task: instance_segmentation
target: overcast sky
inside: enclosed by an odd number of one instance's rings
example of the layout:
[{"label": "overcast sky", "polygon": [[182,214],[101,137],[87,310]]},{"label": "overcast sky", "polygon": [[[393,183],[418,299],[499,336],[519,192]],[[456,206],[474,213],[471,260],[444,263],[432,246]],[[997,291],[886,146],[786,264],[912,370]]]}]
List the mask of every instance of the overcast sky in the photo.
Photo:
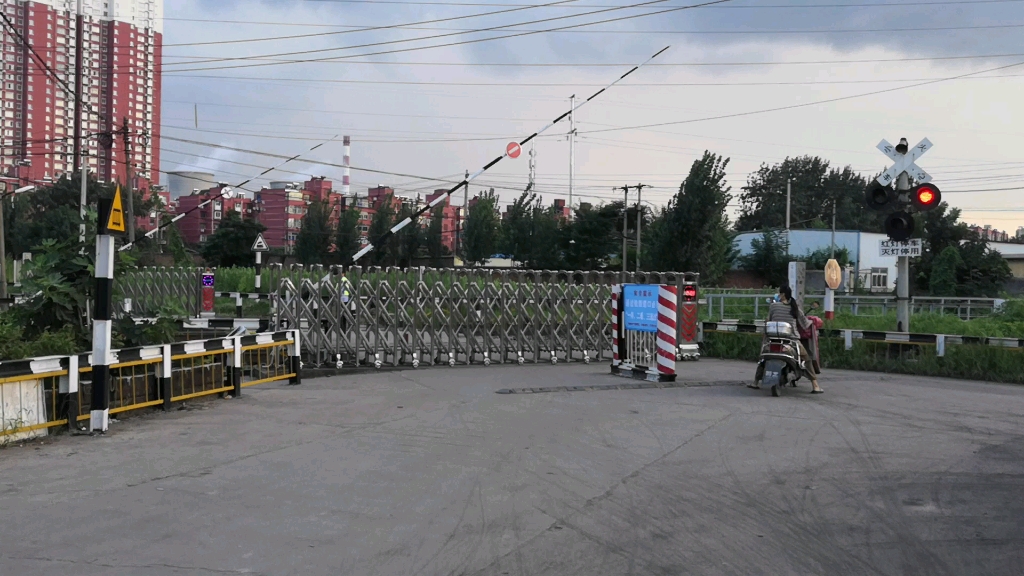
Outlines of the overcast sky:
[{"label": "overcast sky", "polygon": [[[534,6],[541,0],[388,0],[380,2],[357,0],[166,0],[164,28],[163,134],[203,145],[163,139],[162,170],[206,170],[235,185],[282,160],[205,145],[212,144],[342,164],[341,134],[352,135],[352,166],[414,176],[395,176],[352,170],[353,191],[383,183],[409,195],[445,186],[419,177],[456,179],[464,170],[474,171],[503,151],[508,141],[525,137],[568,109],[570,96],[587,97],[663,47],[672,47],[649,65],[577,111],[576,201],[602,202],[618,196],[611,188],[640,182],[655,185],[644,197],[661,205],[677,190],[692,161],[705,149],[730,157],[729,183],[737,197],[749,174],[761,164],[809,153],[872,175],[889,164],[875,147],[881,139],[931,140],[935,147],[917,163],[933,175],[948,202],[964,209],[964,220],[1014,232],[1024,221],[1024,1],[740,0],[681,10],[697,0],[668,0],[634,8],[612,9],[638,3],[621,0],[581,0]],[[546,200],[567,196],[569,163],[568,124],[558,124],[537,141],[537,187]],[[494,185],[504,204],[525,186],[529,170],[526,152],[516,160],[506,159],[475,182],[471,192]],[[340,187],[341,168],[297,160],[267,178],[299,181],[310,175],[327,175]],[[202,43],[298,36],[320,35],[253,42],[195,45]],[[618,21],[557,31],[548,30],[611,19]],[[357,30],[439,20],[410,27]],[[818,102],[887,90],[892,91],[823,103]],[[337,135],[337,141],[306,151]],[[756,112],[798,105],[786,111]]]}]

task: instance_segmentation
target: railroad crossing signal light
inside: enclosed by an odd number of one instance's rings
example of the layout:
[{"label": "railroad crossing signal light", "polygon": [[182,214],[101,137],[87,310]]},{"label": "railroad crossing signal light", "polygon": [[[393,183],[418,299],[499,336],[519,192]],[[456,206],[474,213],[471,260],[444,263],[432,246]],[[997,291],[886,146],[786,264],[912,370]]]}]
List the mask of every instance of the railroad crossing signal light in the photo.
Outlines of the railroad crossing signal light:
[{"label": "railroad crossing signal light", "polygon": [[865,201],[868,207],[874,210],[883,210],[895,200],[895,193],[891,187],[883,185],[874,180],[865,191]]},{"label": "railroad crossing signal light", "polygon": [[941,200],[941,193],[937,186],[929,183],[921,184],[912,189],[910,196],[915,207],[920,211],[927,211],[937,206]]},{"label": "railroad crossing signal light", "polygon": [[697,297],[697,287],[694,285],[687,285],[683,287],[683,296],[684,302],[692,302],[696,301]]},{"label": "railroad crossing signal light", "polygon": [[899,211],[890,215],[886,218],[884,226],[886,234],[891,240],[902,241],[909,239],[914,230],[914,221],[912,217],[909,213],[903,211]]}]

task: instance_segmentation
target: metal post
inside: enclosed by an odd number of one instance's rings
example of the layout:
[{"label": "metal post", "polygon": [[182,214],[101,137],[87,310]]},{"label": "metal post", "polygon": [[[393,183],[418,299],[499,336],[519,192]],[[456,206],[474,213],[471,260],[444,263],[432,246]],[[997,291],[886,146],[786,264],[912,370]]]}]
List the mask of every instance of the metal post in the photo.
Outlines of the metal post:
[{"label": "metal post", "polygon": [[126,181],[125,185],[126,191],[126,203],[128,238],[130,243],[135,243],[135,220],[133,196],[134,196],[132,165],[132,159],[131,142],[129,130],[128,118],[123,116],[123,122],[122,135],[124,148]]},{"label": "metal post", "polygon": [[641,244],[641,233],[642,213],[641,194],[644,184],[638,184],[637,187],[638,198],[637,203],[637,219],[636,240],[637,244],[636,259],[636,271],[640,272]]},{"label": "metal post", "polygon": [[464,245],[465,241],[465,224],[468,219],[468,198],[469,186],[468,182],[469,176],[468,168],[465,172],[465,179],[468,181],[464,188],[464,202],[462,210],[462,216],[457,224],[459,228],[458,232],[459,246],[459,251],[456,253],[462,255],[463,259],[465,259],[465,249]]},{"label": "metal post", "polygon": [[[897,332],[910,332],[909,298],[909,256],[900,256],[898,260],[897,283]],[[897,190],[900,195],[910,189],[909,176],[905,171],[899,175],[897,182]]]},{"label": "metal post", "polygon": [[627,271],[627,234],[628,212],[628,186],[623,186],[622,189],[624,191],[623,218],[623,237],[622,254],[623,278],[622,283],[625,284],[626,280],[625,275]]},{"label": "metal post", "polygon": [[[4,206],[6,199],[6,189],[2,195],[0,195],[0,298],[8,298],[7,280],[6,251],[4,213]],[[0,309],[6,309],[6,304],[0,304]]]},{"label": "metal post", "polygon": [[570,220],[572,219],[574,184],[575,164],[575,146],[576,133],[574,117],[575,99],[575,94],[570,97],[571,104],[570,117],[570,132],[569,136],[570,152],[569,183],[569,211],[568,215]]},{"label": "metal post", "polygon": [[77,0],[76,19],[75,59],[74,130],[73,161],[73,171],[77,171],[82,164],[82,120],[83,88],[82,84],[83,72],[83,35],[84,29],[83,0]]},{"label": "metal post", "polygon": [[87,187],[87,163],[83,161],[81,164],[80,187],[80,213],[79,240],[83,254],[85,250],[86,230]]},{"label": "metal post", "polygon": [[835,258],[835,245],[836,223],[836,206],[837,202],[836,198],[833,198],[832,222],[831,241],[831,254],[830,258]]},{"label": "metal post", "polygon": [[791,180],[787,178],[787,186],[786,209],[786,229],[790,231],[791,217]]},{"label": "metal post", "polygon": [[92,382],[91,387],[90,431],[104,432],[108,429],[109,419],[109,391],[110,381],[109,362],[110,358],[114,255],[114,239],[107,229],[106,225],[113,201],[101,201],[96,240],[95,283],[93,318]]},{"label": "metal post", "polygon": [[262,251],[257,251],[255,256],[256,260],[255,265],[255,291],[257,294],[261,292],[261,283]]}]

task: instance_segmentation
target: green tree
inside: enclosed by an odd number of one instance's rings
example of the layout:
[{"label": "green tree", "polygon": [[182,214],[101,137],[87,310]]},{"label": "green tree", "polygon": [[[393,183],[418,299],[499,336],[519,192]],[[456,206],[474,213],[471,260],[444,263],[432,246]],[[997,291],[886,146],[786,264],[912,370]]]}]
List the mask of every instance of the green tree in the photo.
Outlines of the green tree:
[{"label": "green tree", "polygon": [[369,241],[374,244],[375,248],[369,255],[370,261],[377,265],[385,265],[395,262],[394,246],[395,240],[393,236],[381,245],[375,244],[395,225],[395,210],[393,206],[393,196],[389,193],[378,205],[372,219],[369,229]]},{"label": "green tree", "polygon": [[524,263],[530,259],[532,245],[533,213],[537,198],[537,194],[525,190],[507,209],[507,216],[502,220],[499,247],[500,251],[510,256],[515,261]]},{"label": "green tree", "polygon": [[250,267],[255,265],[255,256],[251,249],[258,235],[267,229],[261,223],[250,219],[243,219],[239,213],[234,211],[228,211],[224,216],[217,229],[202,246],[200,253],[209,265],[220,267]]},{"label": "green tree", "polygon": [[920,258],[912,260],[912,272],[916,289],[923,291],[929,291],[934,260],[948,247],[953,246],[960,250],[960,245],[971,238],[972,234],[967,225],[959,221],[960,209],[950,208],[946,202],[942,202],[937,206],[929,211],[915,215],[916,230],[914,236],[923,239],[923,252]]},{"label": "green tree", "polygon": [[176,225],[172,225],[166,226],[164,234],[166,239],[168,252],[173,258],[176,266],[192,266],[194,262]]},{"label": "green tree", "polygon": [[997,297],[1003,289],[1004,285],[1012,276],[1009,265],[999,252],[989,248],[987,242],[972,232],[970,238],[958,246],[964,266],[958,270],[957,282],[958,286],[957,295],[964,297]]},{"label": "green tree", "polygon": [[430,220],[429,225],[424,238],[424,243],[427,254],[431,261],[431,265],[435,267],[439,267],[443,264],[442,259],[446,256],[449,251],[444,244],[443,230],[444,218],[444,205],[438,205],[433,211]]},{"label": "green tree", "polygon": [[930,281],[930,293],[934,296],[955,296],[957,291],[957,282],[958,270],[965,266],[957,246],[947,246],[934,260],[932,267]]},{"label": "green tree", "polygon": [[499,247],[500,224],[497,207],[497,198],[491,190],[480,195],[474,205],[470,208],[465,226],[464,257],[468,263],[482,264],[496,253]]},{"label": "green tree", "polygon": [[[8,254],[15,255],[30,252],[46,240],[78,242],[81,219],[79,213],[80,191],[80,179],[77,175],[74,179],[62,178],[49,187],[42,187],[31,192],[17,195],[5,205],[5,222],[6,250]],[[113,197],[114,185],[102,184],[90,179],[87,186],[87,200],[90,206],[95,206],[98,197]],[[94,248],[87,243],[86,250],[94,252]]]},{"label": "green tree", "polygon": [[535,204],[532,211],[530,235],[530,248],[528,257],[525,263],[528,269],[554,270],[564,268],[564,263],[562,258],[563,252],[561,244],[562,235],[559,218],[553,207],[544,207],[539,199]]},{"label": "green tree", "polygon": [[706,151],[701,159],[694,161],[687,177],[674,197],[652,226],[649,236],[651,243],[645,259],[649,267],[660,270],[691,271],[701,273],[703,281],[712,284],[718,281],[731,266],[735,253],[730,225],[725,210],[731,198],[730,189],[725,182],[725,170],[730,160]]},{"label": "green tree", "polygon": [[615,253],[619,243],[614,231],[615,223],[621,220],[619,216],[621,207],[609,204],[596,207],[583,205],[576,211],[574,220],[563,227],[565,266],[570,269],[587,270],[596,270],[606,268],[611,254]]},{"label": "green tree", "polygon": [[765,231],[760,238],[753,238],[751,242],[751,252],[739,258],[740,267],[745,270],[757,273],[771,286],[781,286],[788,283],[788,264],[789,260],[787,247],[778,233]]},{"label": "green tree", "polygon": [[803,156],[785,160],[772,166],[765,164],[749,176],[740,198],[741,208],[735,227],[739,232],[785,228],[786,221],[787,179],[791,186],[791,227],[795,229],[812,228],[831,228],[833,201],[836,208],[836,227],[840,229],[881,232],[885,214],[868,209],[864,203],[864,194],[868,181],[848,166],[841,169],[831,168],[828,161],[819,157]]},{"label": "green tree", "polygon": [[[791,258],[791,260],[800,260],[805,261],[808,270],[824,270],[829,259],[832,258],[831,252],[831,248],[827,247],[810,252],[800,258]],[[844,267],[851,263],[850,253],[848,249],[844,247],[840,247],[835,250],[835,258],[840,267]]]},{"label": "green tree", "polygon": [[[419,256],[421,247],[423,243],[423,232],[419,223],[415,219],[395,234],[395,238],[393,242],[396,264],[401,267],[408,267],[412,265],[412,261]],[[403,205],[396,216],[396,222],[400,222],[408,218],[412,218],[415,213],[411,206]]]},{"label": "green tree", "polygon": [[335,236],[334,240],[336,261],[341,264],[349,264],[353,255],[360,249],[360,243],[361,235],[359,230],[360,210],[354,206],[341,211],[335,230]]},{"label": "green tree", "polygon": [[320,201],[313,201],[308,205],[306,213],[302,219],[302,226],[296,239],[295,254],[300,263],[307,265],[329,263],[330,249],[332,241],[332,232],[330,224],[331,205]]}]

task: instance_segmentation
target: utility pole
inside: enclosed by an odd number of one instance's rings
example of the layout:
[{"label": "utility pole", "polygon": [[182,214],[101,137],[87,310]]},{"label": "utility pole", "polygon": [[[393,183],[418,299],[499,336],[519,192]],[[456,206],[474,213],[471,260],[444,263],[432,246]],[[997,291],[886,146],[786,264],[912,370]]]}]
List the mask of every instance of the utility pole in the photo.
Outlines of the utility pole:
[{"label": "utility pole", "polygon": [[636,258],[636,271],[640,272],[641,250],[641,236],[642,214],[641,192],[644,187],[650,187],[650,185],[645,185],[641,183],[636,186],[638,195],[637,204],[637,217],[636,240],[637,245]]},{"label": "utility pole", "polygon": [[[898,257],[897,268],[897,332],[909,332],[910,328],[909,317],[909,256],[902,255]],[[910,188],[909,175],[904,171],[898,176],[897,183],[897,195],[903,197]]]},{"label": "utility pole", "polygon": [[831,244],[831,253],[830,258],[835,258],[835,244],[836,222],[836,207],[837,199],[834,194],[833,200],[832,219]]},{"label": "utility pole", "polygon": [[133,201],[134,192],[133,185],[133,181],[131,139],[129,129],[128,118],[124,116],[123,123],[122,136],[123,140],[125,161],[126,181],[125,187],[126,191],[126,204],[128,235],[129,243],[135,243],[135,219]]},{"label": "utility pole", "polygon": [[623,226],[622,235],[623,239],[622,254],[623,278],[621,283],[625,283],[625,278],[627,271],[627,234],[628,212],[628,196],[629,186],[627,185],[621,188],[624,192],[623,215]]},{"label": "utility pole", "polygon": [[[5,203],[7,194],[6,186],[9,184],[5,184],[2,188],[2,194],[0,194],[0,298],[8,298],[7,279],[6,254],[4,214]],[[6,310],[6,304],[0,304],[0,309]]]},{"label": "utility pole", "polygon": [[574,176],[575,172],[575,147],[576,131],[574,118],[575,100],[575,95],[572,95],[570,99],[571,104],[570,115],[570,132],[569,136],[570,150],[569,185],[569,211],[568,215],[570,220],[572,219],[573,211]]},{"label": "utility pole", "polygon": [[787,178],[787,185],[786,208],[786,230],[789,231],[791,226],[791,179]]},{"label": "utility pole", "polygon": [[458,235],[460,252],[465,259],[465,249],[464,245],[465,239],[465,224],[468,220],[468,198],[469,186],[468,182],[469,178],[468,168],[465,172],[465,179],[468,181],[464,188],[464,201],[462,210],[463,214],[458,224],[459,226],[459,231]]},{"label": "utility pole", "polygon": [[529,173],[528,190],[533,191],[535,186],[536,166],[536,159],[535,140],[531,142],[531,149],[529,153]]},{"label": "utility pole", "polygon": [[83,10],[83,0],[77,0],[76,23],[75,83],[73,164],[73,173],[81,169],[80,215],[79,240],[83,253],[86,233],[87,180],[87,164],[84,160],[84,136],[82,128],[83,102],[84,93],[83,86],[84,17]]}]

